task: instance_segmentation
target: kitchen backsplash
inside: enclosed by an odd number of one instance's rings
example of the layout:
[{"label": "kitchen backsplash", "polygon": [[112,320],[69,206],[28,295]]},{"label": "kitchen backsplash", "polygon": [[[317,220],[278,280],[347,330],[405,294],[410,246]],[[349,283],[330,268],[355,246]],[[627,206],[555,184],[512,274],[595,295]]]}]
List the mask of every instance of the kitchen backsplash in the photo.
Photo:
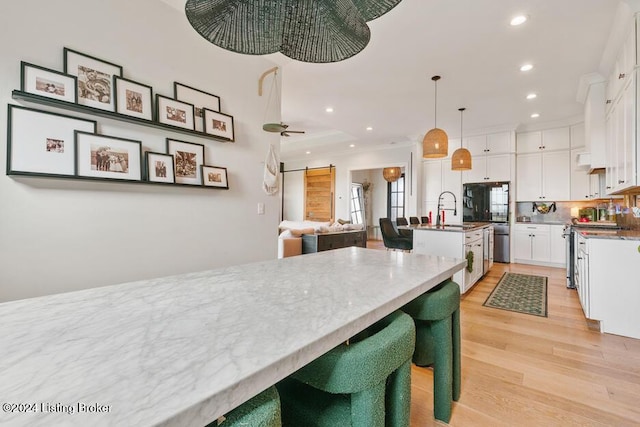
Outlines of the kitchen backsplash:
[{"label": "kitchen backsplash", "polygon": [[[533,223],[570,223],[573,217],[578,218],[578,210],[589,207],[598,208],[607,208],[609,203],[609,199],[600,199],[602,200],[571,202],[516,202],[516,221],[529,220]],[[625,228],[640,230],[640,217],[634,217],[633,207],[640,209],[640,195],[636,196],[627,196],[623,199],[613,199],[612,201],[616,211],[616,222],[621,226]],[[548,207],[555,203],[555,211],[551,208],[548,213],[544,214],[539,212],[534,207],[534,203],[539,206],[544,204]]]}]

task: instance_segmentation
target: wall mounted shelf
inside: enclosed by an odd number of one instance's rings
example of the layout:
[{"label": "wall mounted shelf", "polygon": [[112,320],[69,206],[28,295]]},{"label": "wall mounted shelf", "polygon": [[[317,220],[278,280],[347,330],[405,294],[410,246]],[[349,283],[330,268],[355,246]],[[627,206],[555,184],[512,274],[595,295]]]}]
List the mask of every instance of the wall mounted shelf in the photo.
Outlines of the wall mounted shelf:
[{"label": "wall mounted shelf", "polygon": [[231,142],[230,140],[212,135],[202,132],[176,127],[155,121],[151,121],[114,112],[104,110],[74,103],[68,102],[37,95],[19,90],[13,90],[12,95],[13,99],[54,107],[76,112],[88,114],[148,127],[204,138],[224,142]]}]

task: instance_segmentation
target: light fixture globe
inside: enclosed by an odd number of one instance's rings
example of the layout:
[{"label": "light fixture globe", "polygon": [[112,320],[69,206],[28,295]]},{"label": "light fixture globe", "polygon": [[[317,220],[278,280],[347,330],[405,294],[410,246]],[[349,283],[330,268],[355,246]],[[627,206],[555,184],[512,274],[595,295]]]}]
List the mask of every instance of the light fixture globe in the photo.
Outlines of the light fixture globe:
[{"label": "light fixture globe", "polygon": [[401,168],[399,167],[388,167],[383,169],[383,176],[386,181],[391,183],[396,181],[400,178],[401,174]]},{"label": "light fixture globe", "polygon": [[445,131],[439,128],[434,128],[428,131],[423,140],[423,158],[440,158],[448,156],[448,137]]},{"label": "light fixture globe", "polygon": [[447,157],[448,153],[448,137],[445,131],[437,127],[437,81],[442,77],[438,76],[434,76],[431,78],[434,82],[435,87],[434,106],[434,128],[427,132],[423,140],[423,158],[438,158]]},{"label": "light fixture globe", "polygon": [[463,107],[458,109],[460,112],[460,124],[460,148],[455,151],[452,156],[451,165],[451,169],[454,171],[464,171],[472,169],[472,159],[471,154],[468,149],[463,147],[463,112],[467,109]]}]

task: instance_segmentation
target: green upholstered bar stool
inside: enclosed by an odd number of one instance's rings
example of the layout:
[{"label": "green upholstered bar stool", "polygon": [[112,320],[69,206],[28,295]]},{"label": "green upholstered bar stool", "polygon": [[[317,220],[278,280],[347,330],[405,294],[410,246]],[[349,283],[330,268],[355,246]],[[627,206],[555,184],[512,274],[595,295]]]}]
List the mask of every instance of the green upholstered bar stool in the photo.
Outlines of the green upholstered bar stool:
[{"label": "green upholstered bar stool", "polygon": [[215,421],[206,427],[282,427],[281,418],[280,401],[278,393],[274,385],[249,400],[225,415],[221,421]]},{"label": "green upholstered bar stool", "polygon": [[452,400],[458,401],[460,395],[461,373],[460,338],[460,288],[454,281],[447,280],[401,308],[415,320],[416,328],[416,346],[413,358],[414,363],[419,366],[426,366],[433,365],[434,375],[434,418],[448,423],[451,416],[451,406]]},{"label": "green upholstered bar stool", "polygon": [[415,343],[415,326],[411,317],[400,311],[396,311],[352,338],[348,345],[344,343],[324,354],[277,385],[281,397],[283,426],[313,426],[408,427],[410,422],[410,381],[411,359]]}]

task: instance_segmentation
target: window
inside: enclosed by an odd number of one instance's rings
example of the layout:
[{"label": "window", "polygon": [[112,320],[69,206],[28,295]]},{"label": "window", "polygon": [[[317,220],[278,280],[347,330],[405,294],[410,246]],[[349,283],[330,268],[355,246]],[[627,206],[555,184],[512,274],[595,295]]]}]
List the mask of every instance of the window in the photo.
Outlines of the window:
[{"label": "window", "polygon": [[403,173],[398,180],[394,182],[388,183],[388,190],[387,213],[388,218],[394,221],[399,217],[405,217],[405,176]]},{"label": "window", "polygon": [[364,209],[363,188],[362,184],[358,183],[352,183],[351,192],[351,224],[364,224]]}]

